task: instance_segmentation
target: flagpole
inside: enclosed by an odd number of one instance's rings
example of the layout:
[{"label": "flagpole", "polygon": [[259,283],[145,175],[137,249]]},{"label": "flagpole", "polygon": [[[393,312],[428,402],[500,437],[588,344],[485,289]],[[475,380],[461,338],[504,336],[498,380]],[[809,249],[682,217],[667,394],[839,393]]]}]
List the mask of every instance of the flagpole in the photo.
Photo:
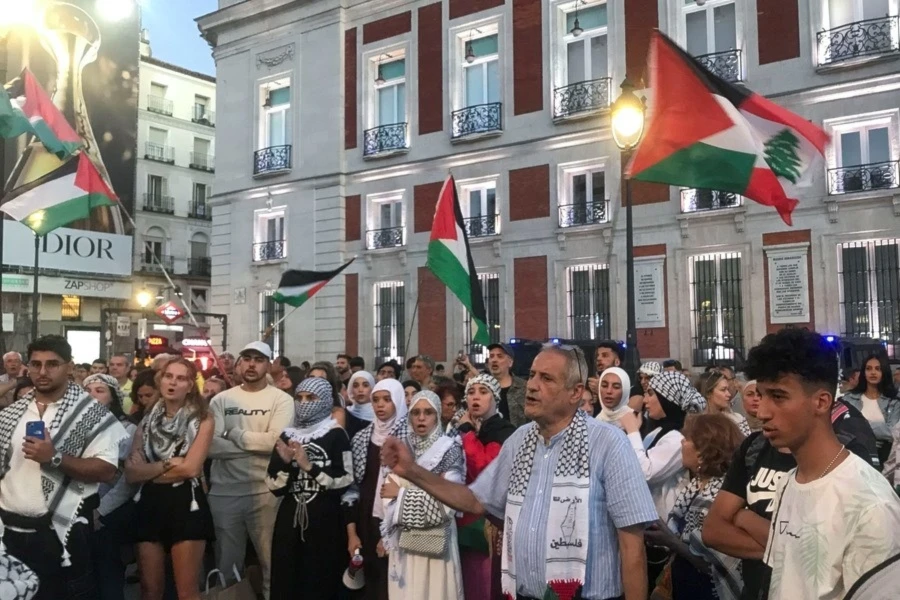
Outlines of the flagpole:
[{"label": "flagpole", "polygon": [[414,328],[416,318],[419,304],[419,296],[417,293],[417,297],[412,317],[409,328],[406,344],[404,348],[404,355],[403,353],[404,360],[408,360],[408,351],[411,340],[412,332]]},{"label": "flagpole", "polygon": [[279,325],[300,308],[301,307],[297,306],[283,316],[277,321],[268,326],[261,334],[261,341],[265,341],[265,340],[274,330]]},{"label": "flagpole", "polygon": [[42,237],[35,232],[34,259],[33,286],[32,309],[31,341],[37,340],[38,334],[38,310],[39,298],[38,294],[39,286],[39,261],[40,239]]}]

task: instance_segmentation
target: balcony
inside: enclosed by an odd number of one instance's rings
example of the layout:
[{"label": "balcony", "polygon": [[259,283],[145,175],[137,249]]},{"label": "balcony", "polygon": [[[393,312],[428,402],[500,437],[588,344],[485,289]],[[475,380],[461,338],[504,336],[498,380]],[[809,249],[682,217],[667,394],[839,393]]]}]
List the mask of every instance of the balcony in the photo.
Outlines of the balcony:
[{"label": "balcony", "polygon": [[502,132],[502,103],[497,102],[467,107],[456,111],[451,114],[452,126],[452,140],[460,140],[471,137],[479,137],[484,134],[498,133]]},{"label": "balcony", "polygon": [[388,228],[373,230],[366,231],[366,247],[371,250],[401,247],[405,245],[405,227],[402,226],[398,227]]},{"label": "balcony", "polygon": [[143,193],[143,210],[146,212],[150,212],[164,214],[174,214],[174,198],[170,196],[166,196],[152,193]]},{"label": "balcony", "polygon": [[173,102],[163,97],[152,95],[148,95],[147,102],[147,111],[169,116],[173,116]]},{"label": "balcony", "polygon": [[145,142],[145,154],[144,158],[150,160],[170,164],[174,164],[175,160],[174,155],[174,148],[167,146],[158,144],[151,142]]},{"label": "balcony", "polygon": [[700,64],[715,75],[728,82],[738,82],[742,81],[741,55],[741,50],[735,49],[725,51],[706,54],[695,57]]},{"label": "balcony", "polygon": [[287,257],[285,240],[270,241],[257,243],[253,243],[253,262],[259,262],[281,260]]},{"label": "balcony", "polygon": [[188,216],[195,219],[210,220],[212,219],[211,209],[206,201],[201,201],[193,200],[190,205]]},{"label": "balcony", "polygon": [[213,127],[215,126],[215,113],[204,105],[200,104],[195,104],[193,108],[191,121],[195,123]]},{"label": "balcony", "polygon": [[554,119],[560,120],[572,117],[589,115],[610,108],[610,98],[611,78],[606,77],[594,80],[580,82],[554,89]]},{"label": "balcony", "polygon": [[254,152],[254,166],[253,175],[258,176],[281,173],[291,169],[291,161],[292,145],[284,145],[270,147],[258,150]]},{"label": "balcony", "polygon": [[564,228],[592,225],[609,222],[609,202],[606,200],[596,202],[585,202],[560,205],[558,211],[559,227]]},{"label": "balcony", "polygon": [[203,277],[211,277],[211,259],[208,257],[198,257],[196,258],[190,258],[188,262],[188,274],[192,276]]},{"label": "balcony", "polygon": [[732,208],[740,206],[742,202],[742,197],[736,193],[714,190],[689,188],[681,190],[682,213],[689,213],[709,211],[727,208]]},{"label": "balcony", "polygon": [[828,169],[829,195],[838,195],[842,194],[875,190],[894,189],[900,187],[900,161],[885,162]]},{"label": "balcony", "polygon": [[900,54],[900,17],[894,15],[860,21],[817,33],[818,53],[818,67],[826,67],[869,57],[877,58],[883,56]]},{"label": "balcony", "polygon": [[363,157],[369,157],[382,156],[408,150],[409,146],[407,135],[407,123],[398,123],[394,124],[384,125],[369,129],[364,132],[364,138]]},{"label": "balcony", "polygon": [[210,172],[214,172],[214,156],[210,154],[195,152],[191,152],[190,157],[189,168]]},{"label": "balcony", "polygon": [[154,255],[146,252],[140,255],[140,271],[147,273],[163,273],[163,268],[170,273],[173,271],[174,257],[169,255]]},{"label": "balcony", "polygon": [[477,238],[493,236],[499,234],[499,214],[487,215],[464,218],[464,224],[466,233],[469,238]]}]

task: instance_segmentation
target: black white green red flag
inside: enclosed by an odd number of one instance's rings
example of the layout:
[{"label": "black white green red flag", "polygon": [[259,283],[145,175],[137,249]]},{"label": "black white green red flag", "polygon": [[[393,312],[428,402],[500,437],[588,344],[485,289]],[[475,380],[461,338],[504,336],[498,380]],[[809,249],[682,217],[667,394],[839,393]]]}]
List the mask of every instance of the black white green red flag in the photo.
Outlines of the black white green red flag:
[{"label": "black white green red flag", "polygon": [[296,307],[301,306],[335,277],[346,269],[355,259],[355,257],[337,269],[329,271],[288,270],[283,273],[278,288],[272,297],[274,301]]},{"label": "black white green red flag", "polygon": [[426,265],[442,283],[446,285],[460,301],[472,317],[472,341],[484,345],[489,345],[491,341],[487,323],[486,311],[479,280],[474,265],[466,233],[461,209],[453,177],[449,176],[442,187],[437,204],[428,248]]},{"label": "black white green red flag", "polygon": [[822,155],[829,138],[827,133],[809,121],[744,88],[725,81],[708,70],[663,34],[656,32],[651,42],[650,65],[652,102],[650,122],[626,172],[632,179],[740,194],[761,204],[774,207],[785,222],[791,225],[791,213],[799,202],[788,195],[789,186],[802,183],[817,155]]}]

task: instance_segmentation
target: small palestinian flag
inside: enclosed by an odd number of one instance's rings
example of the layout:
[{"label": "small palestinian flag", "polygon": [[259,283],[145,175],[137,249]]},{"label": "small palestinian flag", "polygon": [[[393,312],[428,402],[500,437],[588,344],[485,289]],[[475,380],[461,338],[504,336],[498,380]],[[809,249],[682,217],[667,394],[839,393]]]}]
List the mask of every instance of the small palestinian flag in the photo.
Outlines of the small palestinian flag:
[{"label": "small palestinian flag", "polygon": [[491,342],[487,324],[486,310],[479,281],[470,250],[454,179],[450,175],[443,185],[437,204],[428,248],[426,265],[440,281],[444,283],[466,308],[472,317],[473,342],[488,346]]},{"label": "small palestinian flag", "polygon": [[356,259],[354,258],[333,271],[318,272],[320,271],[292,270],[285,271],[282,276],[278,288],[272,297],[274,301],[296,307],[301,306],[335,277],[347,268]]},{"label": "small palestinian flag", "polygon": [[651,117],[648,127],[627,171],[631,179],[697,188],[738,193],[761,204],[774,207],[785,222],[791,225],[791,213],[799,201],[788,196],[785,186],[800,183],[818,154],[822,155],[829,138],[828,134],[805,119],[744,88],[725,81],[709,71],[664,35],[656,32],[651,43],[650,67],[653,99]]},{"label": "small palestinian flag", "polygon": [[82,152],[71,158],[60,167],[33,181],[12,190],[6,197],[0,209],[33,230],[38,235],[43,235],[54,229],[88,217],[92,209],[101,206],[112,206],[118,202],[118,198],[86,154]]},{"label": "small palestinian flag", "polygon": [[26,68],[19,77],[7,84],[4,88],[0,88],[0,138],[12,138],[27,133],[34,134],[49,152],[54,154],[61,160],[70,156],[83,145],[81,139],[72,128],[30,71]]}]

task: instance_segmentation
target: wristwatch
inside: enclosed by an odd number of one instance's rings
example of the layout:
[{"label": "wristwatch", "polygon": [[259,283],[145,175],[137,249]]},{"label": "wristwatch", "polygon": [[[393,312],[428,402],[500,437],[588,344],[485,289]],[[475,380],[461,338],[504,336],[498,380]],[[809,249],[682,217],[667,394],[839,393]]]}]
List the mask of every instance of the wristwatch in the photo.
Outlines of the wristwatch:
[{"label": "wristwatch", "polygon": [[54,468],[58,468],[62,465],[63,456],[61,452],[57,450],[53,457],[52,457],[50,461],[50,465]]}]

